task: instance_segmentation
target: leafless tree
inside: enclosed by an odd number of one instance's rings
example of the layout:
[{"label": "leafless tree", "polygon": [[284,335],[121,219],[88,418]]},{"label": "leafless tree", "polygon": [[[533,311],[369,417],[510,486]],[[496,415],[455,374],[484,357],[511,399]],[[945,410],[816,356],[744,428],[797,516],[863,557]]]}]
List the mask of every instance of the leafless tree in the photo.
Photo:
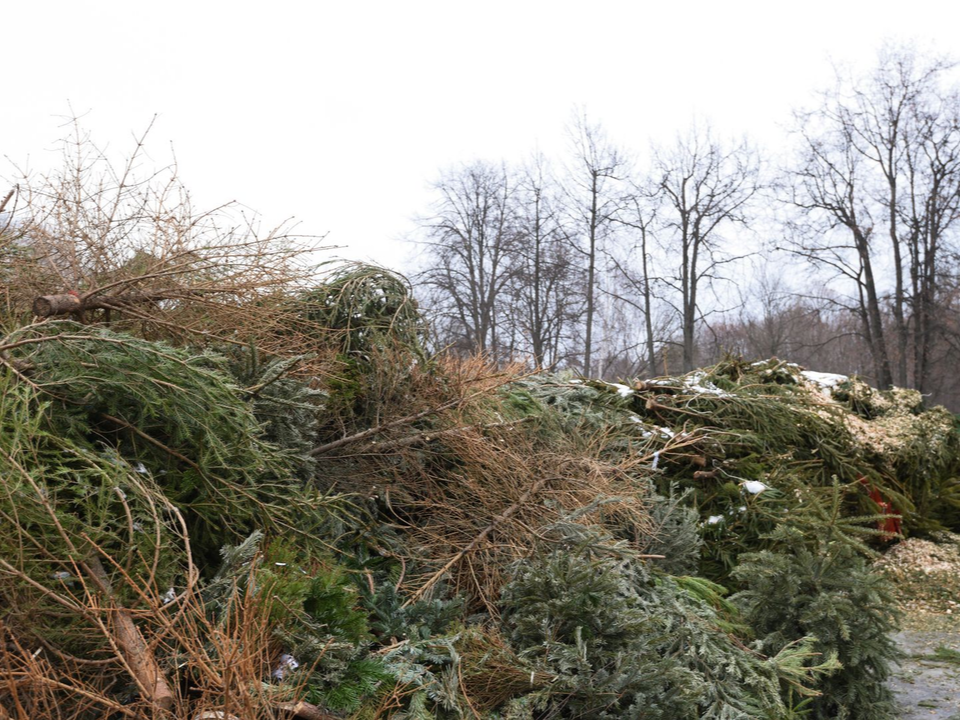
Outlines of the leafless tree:
[{"label": "leafless tree", "polygon": [[861,321],[862,334],[873,358],[874,380],[883,387],[892,385],[892,375],[883,322],[881,302],[874,265],[874,225],[869,206],[864,158],[854,148],[849,128],[819,122],[820,117],[831,119],[825,114],[805,116],[802,129],[803,147],[799,165],[792,173],[791,202],[803,212],[801,222],[793,225],[793,250],[798,256],[851,282],[856,290],[846,305]]},{"label": "leafless tree", "polygon": [[956,269],[956,241],[952,231],[960,215],[960,96],[954,89],[940,98],[930,98],[913,109],[915,141],[905,143],[903,164],[905,168],[905,202],[900,203],[897,210],[903,231],[901,236],[907,248],[910,272],[910,303],[913,331],[913,367],[914,387],[926,392],[930,381],[931,361],[937,336],[947,330],[944,321],[951,308],[949,300],[949,277]]},{"label": "leafless tree", "polygon": [[960,143],[957,94],[941,89],[951,65],[942,59],[922,57],[910,48],[888,46],[882,50],[875,70],[862,78],[838,75],[835,87],[823,94],[821,104],[814,111],[798,114],[798,134],[801,139],[801,156],[797,167],[791,170],[791,200],[802,213],[793,247],[803,258],[847,281],[852,291],[843,302],[860,318],[861,331],[873,359],[875,381],[882,386],[910,384],[909,365],[913,359],[912,385],[923,388],[928,380],[930,348],[934,340],[938,278],[946,258],[948,230],[955,222],[960,194]]},{"label": "leafless tree", "polygon": [[611,260],[616,277],[622,280],[622,289],[610,292],[618,302],[631,306],[639,313],[645,330],[644,345],[646,370],[653,372],[656,367],[656,336],[654,330],[654,284],[659,280],[655,275],[653,253],[656,243],[655,237],[658,219],[657,197],[650,194],[651,189],[635,184],[629,196],[625,197],[616,221],[626,228],[626,257],[622,258],[612,255]]},{"label": "leafless tree", "polygon": [[598,276],[603,242],[614,227],[614,219],[621,203],[620,183],[627,175],[627,161],[622,151],[611,143],[601,127],[588,121],[585,111],[578,111],[568,128],[571,147],[571,157],[564,184],[568,210],[571,217],[573,245],[584,260],[586,266],[584,326],[583,372],[590,375],[593,371],[594,330],[598,304]]},{"label": "leafless tree", "polygon": [[557,190],[551,179],[546,159],[538,153],[522,172],[518,181],[516,200],[517,242],[513,291],[513,319],[524,351],[528,351],[536,367],[550,367],[565,359],[569,349],[564,345],[582,314],[583,303],[577,290],[582,284],[582,274],[573,257],[564,226]]},{"label": "leafless tree", "polygon": [[[756,359],[763,359],[775,357],[792,359],[797,349],[797,336],[807,311],[803,301],[792,292],[781,275],[772,271],[766,261],[754,267],[750,284],[747,290],[748,301],[740,315],[739,323],[743,329],[743,343],[737,350],[745,356]],[[727,346],[732,351],[734,346]]]},{"label": "leafless tree", "polygon": [[428,265],[418,279],[434,291],[435,308],[445,323],[446,338],[462,351],[490,353],[496,357],[503,350],[500,325],[506,311],[507,292],[515,267],[517,232],[513,206],[514,186],[505,166],[482,162],[477,162],[447,170],[434,185],[438,196],[432,215],[420,221],[427,238]]},{"label": "leafless tree", "polygon": [[696,362],[696,329],[704,316],[701,291],[720,277],[720,267],[745,257],[744,253],[729,253],[728,231],[748,225],[748,206],[759,190],[759,161],[757,153],[744,141],[727,148],[714,138],[709,129],[694,128],[686,137],[679,137],[671,148],[655,148],[651,173],[651,183],[660,200],[659,220],[664,246],[677,272],[670,283],[680,296],[679,312],[682,337],[682,362],[684,371],[693,370]]},{"label": "leafless tree", "polygon": [[[943,60],[925,61],[910,50],[887,46],[881,52],[878,66],[866,82],[852,83],[852,96],[849,108],[842,105],[838,108],[840,120],[849,126],[854,146],[874,167],[881,182],[874,199],[882,207],[894,266],[894,283],[892,295],[892,317],[898,347],[895,381],[901,385],[907,385],[908,333],[906,311],[909,300],[905,265],[921,260],[905,254],[910,250],[919,250],[918,238],[909,238],[910,231],[902,225],[904,204],[910,204],[911,195],[924,192],[916,181],[928,169],[917,156],[927,149],[943,149],[937,119],[941,109],[935,107],[940,78],[949,65]],[[955,138],[949,138],[948,144],[956,143]]]}]

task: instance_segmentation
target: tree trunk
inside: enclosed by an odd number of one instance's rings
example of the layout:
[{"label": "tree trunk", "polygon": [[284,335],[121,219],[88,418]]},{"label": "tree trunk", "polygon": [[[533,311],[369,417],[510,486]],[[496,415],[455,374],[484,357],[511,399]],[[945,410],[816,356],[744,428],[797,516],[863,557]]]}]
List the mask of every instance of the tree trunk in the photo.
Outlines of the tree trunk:
[{"label": "tree trunk", "polygon": [[864,274],[863,287],[866,294],[866,305],[867,317],[870,327],[871,348],[874,359],[877,374],[876,381],[879,388],[887,389],[893,385],[893,379],[884,334],[881,309],[872,268],[872,265],[866,238],[858,229],[854,233],[861,259]]},{"label": "tree trunk", "polygon": [[[907,371],[908,333],[904,310],[905,304],[904,279],[902,255],[895,228],[891,227],[890,234],[891,240],[894,244],[895,286],[893,313],[896,337],[898,343],[897,366],[897,384],[905,388],[908,383]],[[891,210],[891,224],[895,213]]]},{"label": "tree trunk", "polygon": [[[124,608],[116,607],[113,613],[113,624],[114,638],[137,683],[153,704],[165,712],[173,708],[175,698],[151,650],[144,640],[128,611]],[[108,576],[98,557],[94,557],[86,562],[86,566],[92,579],[105,595],[112,600],[113,592]]]},{"label": "tree trunk", "polygon": [[653,335],[652,312],[652,302],[650,286],[650,280],[647,253],[647,232],[645,226],[641,231],[642,268],[644,288],[643,291],[645,326],[647,337],[648,372],[652,375],[656,372],[656,365],[655,344]]},{"label": "tree trunk", "polygon": [[586,318],[584,359],[583,374],[590,377],[592,366],[592,336],[595,306],[595,291],[596,241],[598,203],[598,196],[597,177],[594,173],[591,194],[591,205],[589,227],[589,241]]}]

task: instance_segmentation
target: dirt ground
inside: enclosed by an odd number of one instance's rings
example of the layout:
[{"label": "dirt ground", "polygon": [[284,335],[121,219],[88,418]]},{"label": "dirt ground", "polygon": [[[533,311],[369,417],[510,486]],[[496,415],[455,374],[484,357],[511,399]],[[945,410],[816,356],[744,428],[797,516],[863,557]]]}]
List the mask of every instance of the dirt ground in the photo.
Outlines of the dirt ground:
[{"label": "dirt ground", "polygon": [[[892,682],[901,709],[900,720],[960,720],[960,632],[953,628],[923,630],[909,629],[900,632],[896,637],[899,646],[905,652],[905,657]],[[956,657],[943,653],[943,649],[952,650],[957,653]]]}]

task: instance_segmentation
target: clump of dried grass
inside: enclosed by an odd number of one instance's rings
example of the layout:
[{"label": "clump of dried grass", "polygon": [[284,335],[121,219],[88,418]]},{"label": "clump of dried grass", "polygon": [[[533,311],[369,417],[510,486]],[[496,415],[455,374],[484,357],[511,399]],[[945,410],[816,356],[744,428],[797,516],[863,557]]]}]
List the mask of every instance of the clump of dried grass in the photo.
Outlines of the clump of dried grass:
[{"label": "clump of dried grass", "polygon": [[461,654],[463,669],[460,676],[460,686],[464,697],[469,699],[470,706],[476,711],[490,710],[499,707],[509,699],[549,686],[557,677],[543,668],[529,668],[509,646],[497,630],[492,627],[470,630],[462,639],[458,648]]}]

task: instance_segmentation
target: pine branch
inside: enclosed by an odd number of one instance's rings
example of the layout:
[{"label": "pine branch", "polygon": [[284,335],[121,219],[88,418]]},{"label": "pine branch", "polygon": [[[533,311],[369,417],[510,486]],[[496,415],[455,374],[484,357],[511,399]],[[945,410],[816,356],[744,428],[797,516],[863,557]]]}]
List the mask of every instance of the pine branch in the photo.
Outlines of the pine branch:
[{"label": "pine branch", "polygon": [[429,442],[440,437],[457,436],[472,430],[487,430],[499,428],[510,428],[533,421],[537,418],[531,416],[512,421],[470,425],[438,430],[429,430],[420,432],[383,443],[373,443],[369,446],[365,446],[361,451],[368,449],[371,451],[382,452],[390,451],[424,442]]}]

